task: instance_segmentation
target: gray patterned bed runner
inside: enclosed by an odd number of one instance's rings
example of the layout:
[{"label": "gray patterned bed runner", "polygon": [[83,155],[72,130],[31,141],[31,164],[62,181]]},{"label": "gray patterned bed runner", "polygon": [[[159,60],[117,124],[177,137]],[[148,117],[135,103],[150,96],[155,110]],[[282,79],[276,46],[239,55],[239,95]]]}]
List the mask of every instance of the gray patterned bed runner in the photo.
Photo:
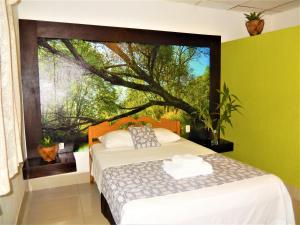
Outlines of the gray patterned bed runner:
[{"label": "gray patterned bed runner", "polygon": [[176,180],[166,173],[162,168],[163,160],[144,162],[108,168],[103,171],[102,188],[102,192],[108,203],[116,224],[120,224],[122,207],[128,202],[133,200],[142,199],[195,190],[199,189],[223,184],[263,175],[266,173],[264,172],[235,160],[225,157],[219,154],[210,154],[201,157],[212,165],[214,171],[213,174],[202,176],[204,175]]}]

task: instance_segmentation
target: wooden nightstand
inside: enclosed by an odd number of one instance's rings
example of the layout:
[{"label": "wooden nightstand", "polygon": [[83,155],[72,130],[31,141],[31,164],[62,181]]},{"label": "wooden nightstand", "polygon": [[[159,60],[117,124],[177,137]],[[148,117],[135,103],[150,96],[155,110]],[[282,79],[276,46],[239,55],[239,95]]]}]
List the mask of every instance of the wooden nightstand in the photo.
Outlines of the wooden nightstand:
[{"label": "wooden nightstand", "polygon": [[54,175],[64,173],[74,172],[77,170],[76,167],[76,163],[75,158],[73,152],[68,152],[70,153],[65,153],[57,154],[56,160],[53,161],[48,163],[44,161],[41,157],[29,158],[26,159],[23,166],[23,177],[24,179],[28,179],[46,176]]},{"label": "wooden nightstand", "polygon": [[211,144],[210,140],[202,140],[189,137],[188,139],[196,143],[204,146],[216,152],[221,153],[226,152],[233,151],[234,147],[234,143],[227,140],[221,139],[219,139],[219,144],[217,145],[211,145]]}]

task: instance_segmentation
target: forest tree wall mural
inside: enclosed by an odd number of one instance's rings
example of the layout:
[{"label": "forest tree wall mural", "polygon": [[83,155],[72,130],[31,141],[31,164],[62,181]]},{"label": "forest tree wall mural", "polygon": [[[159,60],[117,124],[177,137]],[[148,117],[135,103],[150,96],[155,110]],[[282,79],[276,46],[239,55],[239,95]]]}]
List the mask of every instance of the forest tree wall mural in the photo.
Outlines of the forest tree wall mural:
[{"label": "forest tree wall mural", "polygon": [[[182,127],[200,117],[202,110],[212,110],[212,98],[216,103],[218,100],[216,92],[219,84],[219,54],[220,40],[219,36],[212,36],[151,31],[122,28],[115,28],[36,21],[21,21],[21,43],[29,43],[29,36],[36,37],[36,47],[32,45],[21,49],[23,58],[28,59],[30,50],[37,53],[36,60],[32,58],[33,62],[38,64],[31,67],[24,63],[24,80],[23,78],[25,109],[25,121],[29,146],[34,146],[41,135],[50,135],[58,142],[74,142],[86,145],[87,128],[92,125],[107,121],[113,122],[120,118],[128,116],[138,117],[143,115],[152,117],[157,120],[164,118],[180,120]],[[33,101],[25,96],[34,88],[37,99]],[[31,125],[33,120],[40,125],[42,134],[38,134],[39,128]],[[38,85],[34,84],[31,77],[38,78]],[[29,112],[35,109],[27,105],[35,105],[37,111]],[[34,113],[40,118],[33,117]],[[31,24],[32,31],[28,31]],[[94,31],[88,33],[84,30]]]},{"label": "forest tree wall mural", "polygon": [[191,116],[196,116],[200,110],[209,106],[209,81],[210,49],[201,47],[166,45],[150,45],[134,43],[113,43],[95,42],[80,40],[52,39],[39,38],[38,42],[39,48],[39,66],[42,124],[45,134],[53,136],[56,140],[65,141],[72,141],[86,135],[87,126],[105,121],[112,121],[130,115],[145,115],[150,116],[158,120],[162,117],[172,119],[178,119],[184,124],[188,122]]}]

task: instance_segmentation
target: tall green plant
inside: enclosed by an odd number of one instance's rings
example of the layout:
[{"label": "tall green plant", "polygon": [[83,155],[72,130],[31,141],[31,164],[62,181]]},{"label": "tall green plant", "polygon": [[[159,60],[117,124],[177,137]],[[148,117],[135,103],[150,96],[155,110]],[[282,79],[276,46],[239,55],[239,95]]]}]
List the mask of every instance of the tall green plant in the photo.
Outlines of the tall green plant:
[{"label": "tall green plant", "polygon": [[226,84],[227,83],[224,83],[222,91],[218,92],[220,93],[220,104],[219,102],[217,109],[221,112],[219,113],[209,113],[209,109],[204,109],[201,113],[201,119],[205,125],[207,129],[208,129],[213,133],[215,129],[218,135],[219,134],[220,130],[224,136],[225,134],[225,129],[228,124],[232,127],[233,125],[231,120],[232,114],[235,111],[240,113],[239,109],[243,106],[238,104],[239,100],[237,96],[231,93],[230,90]]}]

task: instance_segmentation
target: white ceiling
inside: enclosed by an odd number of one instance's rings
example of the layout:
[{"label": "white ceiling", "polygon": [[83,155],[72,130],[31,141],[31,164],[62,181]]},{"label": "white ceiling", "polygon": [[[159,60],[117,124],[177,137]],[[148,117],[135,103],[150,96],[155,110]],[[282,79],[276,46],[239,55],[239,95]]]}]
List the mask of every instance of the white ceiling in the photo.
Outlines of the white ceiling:
[{"label": "white ceiling", "polygon": [[[86,2],[105,2],[110,1],[115,2],[122,1],[127,2],[125,1],[135,2],[133,1],[140,2],[149,2],[154,1],[152,2],[166,1],[176,3],[183,3],[201,7],[205,7],[210,8],[226,10],[245,12],[247,13],[252,12],[263,12],[263,14],[273,14],[281,12],[298,7],[300,7],[300,0],[48,0],[46,1],[61,2],[59,1],[75,2],[79,1]],[[21,0],[24,2],[42,2],[46,0]]]},{"label": "white ceiling", "polygon": [[262,12],[265,14],[273,14],[295,8],[300,6],[300,0],[167,0],[173,2],[178,2],[190,4],[197,6],[204,7],[219,9],[227,10],[231,10],[245,12]]}]

